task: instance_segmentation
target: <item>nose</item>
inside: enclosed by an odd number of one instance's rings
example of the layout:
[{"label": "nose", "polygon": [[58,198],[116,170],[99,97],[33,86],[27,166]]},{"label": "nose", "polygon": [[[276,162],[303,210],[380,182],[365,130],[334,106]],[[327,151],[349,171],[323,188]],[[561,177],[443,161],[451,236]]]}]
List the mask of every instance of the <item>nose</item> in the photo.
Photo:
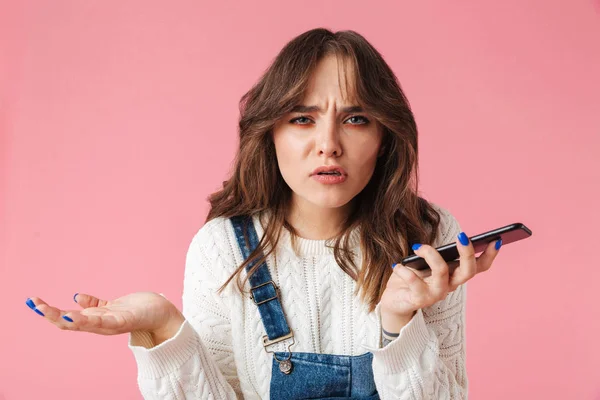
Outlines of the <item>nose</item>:
[{"label": "nose", "polygon": [[318,130],[316,144],[317,155],[324,155],[328,157],[332,157],[334,156],[338,157],[342,155],[342,149],[340,141],[340,129],[335,121],[330,121],[323,123],[321,129]]}]

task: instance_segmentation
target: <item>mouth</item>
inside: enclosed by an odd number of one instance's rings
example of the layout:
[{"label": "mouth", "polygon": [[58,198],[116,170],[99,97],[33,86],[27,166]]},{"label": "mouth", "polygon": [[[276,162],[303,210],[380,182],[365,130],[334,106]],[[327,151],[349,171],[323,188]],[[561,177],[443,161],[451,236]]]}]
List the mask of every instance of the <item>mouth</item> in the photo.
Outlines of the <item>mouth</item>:
[{"label": "mouth", "polygon": [[333,171],[329,172],[320,172],[315,175],[328,175],[341,176],[342,174],[338,171]]},{"label": "mouth", "polygon": [[322,166],[317,168],[312,172],[311,176],[317,175],[328,176],[346,176],[347,174],[344,169],[338,166]]}]

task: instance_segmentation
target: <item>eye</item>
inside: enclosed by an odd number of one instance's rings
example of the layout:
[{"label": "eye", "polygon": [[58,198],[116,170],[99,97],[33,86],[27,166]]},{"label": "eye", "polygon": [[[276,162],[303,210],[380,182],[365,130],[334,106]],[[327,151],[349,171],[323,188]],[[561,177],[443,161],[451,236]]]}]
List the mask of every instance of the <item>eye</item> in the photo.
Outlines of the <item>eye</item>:
[{"label": "eye", "polygon": [[302,116],[293,119],[289,121],[290,123],[300,125],[306,125],[306,123],[297,123],[294,121],[305,119],[303,120],[307,120],[309,119],[304,116]]},{"label": "eye", "polygon": [[370,121],[365,117],[358,115],[354,115],[356,116],[351,116],[348,120],[355,118],[359,118],[363,120],[364,120],[364,122],[359,124],[352,124],[355,125],[365,125],[369,123]]}]

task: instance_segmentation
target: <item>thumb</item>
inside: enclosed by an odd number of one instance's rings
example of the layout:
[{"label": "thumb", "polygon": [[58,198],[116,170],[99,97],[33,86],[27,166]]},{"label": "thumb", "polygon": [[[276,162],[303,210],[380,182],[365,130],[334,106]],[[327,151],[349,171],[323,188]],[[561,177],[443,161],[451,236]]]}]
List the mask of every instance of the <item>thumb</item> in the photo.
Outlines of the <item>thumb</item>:
[{"label": "thumb", "polygon": [[102,300],[96,297],[87,294],[81,293],[77,293],[73,296],[73,300],[77,303],[83,308],[96,307],[101,307],[107,304],[107,300]]}]

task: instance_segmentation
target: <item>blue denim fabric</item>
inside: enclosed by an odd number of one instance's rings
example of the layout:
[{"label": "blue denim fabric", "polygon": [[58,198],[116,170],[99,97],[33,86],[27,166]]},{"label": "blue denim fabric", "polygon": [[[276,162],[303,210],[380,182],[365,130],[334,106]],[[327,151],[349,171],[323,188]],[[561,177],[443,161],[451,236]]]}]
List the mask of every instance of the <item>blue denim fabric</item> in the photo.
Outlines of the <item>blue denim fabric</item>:
[{"label": "blue denim fabric", "polygon": [[[375,385],[371,366],[373,356],[370,352],[356,356],[347,356],[327,354],[293,352],[291,359],[293,370],[291,374],[287,375],[280,371],[277,362],[273,360],[270,390],[272,399],[370,399],[379,400]],[[288,353],[284,352],[276,352],[277,359],[285,359]]]},{"label": "blue denim fabric", "polygon": [[[284,314],[281,304],[277,298],[258,305],[260,315],[266,332],[270,340],[289,334],[290,330],[286,320]],[[257,246],[259,241],[251,217],[243,216],[230,217],[236,236],[236,238],[244,259],[247,259],[249,255]],[[266,262],[263,262],[254,274],[250,276],[249,281],[252,288],[251,292],[256,303],[272,298],[276,295],[275,287],[272,281]],[[255,259],[246,268],[247,272],[256,264],[257,260]],[[244,233],[246,233],[249,243],[246,243]],[[259,288],[255,287],[265,284]]]},{"label": "blue denim fabric", "polygon": [[[373,354],[369,352],[356,356],[298,352],[291,352],[292,372],[285,375],[279,368],[279,363],[273,357],[270,390],[270,398],[277,400],[322,399],[371,400],[379,400],[373,376],[372,365]],[[278,338],[290,332],[280,301],[275,296],[276,292],[266,262],[263,262],[257,271],[249,278],[255,302],[272,299],[258,306],[262,321],[269,339]],[[237,216],[231,218],[239,247],[245,259],[258,244],[258,239],[251,217]],[[274,352],[278,360],[286,360],[291,354],[287,352]],[[254,262],[246,268],[247,272],[255,263]]]}]

